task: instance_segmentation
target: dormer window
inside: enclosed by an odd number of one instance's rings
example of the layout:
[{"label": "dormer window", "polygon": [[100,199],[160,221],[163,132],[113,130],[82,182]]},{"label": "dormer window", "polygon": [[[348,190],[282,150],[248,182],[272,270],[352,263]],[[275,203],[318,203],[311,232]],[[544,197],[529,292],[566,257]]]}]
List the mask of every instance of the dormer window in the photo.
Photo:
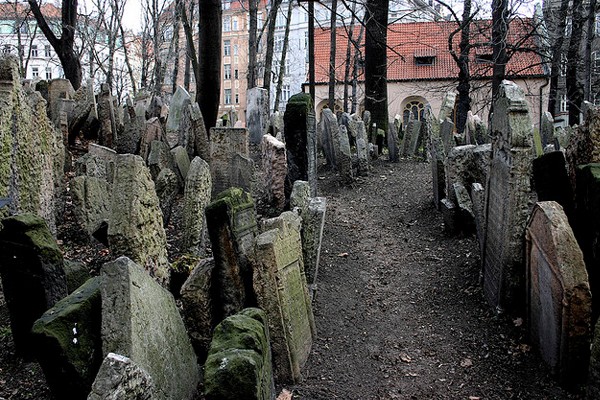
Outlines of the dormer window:
[{"label": "dormer window", "polygon": [[437,52],[435,48],[424,48],[415,50],[414,54],[414,61],[415,65],[420,66],[430,66],[434,65],[436,57]]},{"label": "dormer window", "polygon": [[436,56],[415,56],[415,65],[420,66],[430,66],[434,65],[435,57]]}]

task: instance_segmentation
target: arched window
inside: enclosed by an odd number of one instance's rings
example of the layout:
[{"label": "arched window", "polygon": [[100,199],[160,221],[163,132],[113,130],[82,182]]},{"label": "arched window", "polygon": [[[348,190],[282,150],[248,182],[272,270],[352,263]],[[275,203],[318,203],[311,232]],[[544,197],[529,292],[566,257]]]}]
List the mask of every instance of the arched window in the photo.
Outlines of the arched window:
[{"label": "arched window", "polygon": [[408,122],[409,118],[411,114],[415,120],[419,120],[423,119],[424,114],[425,106],[420,100],[414,100],[407,103],[404,108],[403,113],[403,123],[405,127]]}]

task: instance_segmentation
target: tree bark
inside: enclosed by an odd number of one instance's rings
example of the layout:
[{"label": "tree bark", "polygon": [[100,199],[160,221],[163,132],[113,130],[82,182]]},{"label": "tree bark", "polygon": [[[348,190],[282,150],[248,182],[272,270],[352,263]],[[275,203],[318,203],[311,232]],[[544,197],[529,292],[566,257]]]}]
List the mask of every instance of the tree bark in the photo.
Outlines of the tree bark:
[{"label": "tree bark", "polygon": [[276,89],[274,107],[274,111],[278,111],[285,74],[285,70],[287,53],[289,45],[289,32],[291,23],[293,8],[291,0],[288,4],[286,25],[285,30],[283,47],[282,52],[279,69],[278,80]]},{"label": "tree bark", "polygon": [[470,110],[470,86],[469,54],[471,46],[470,43],[471,11],[471,0],[464,0],[463,7],[463,12],[461,26],[461,39],[459,44],[460,54],[456,60],[459,68],[459,73],[458,78],[459,82],[457,88],[458,93],[457,106],[457,116],[456,121],[458,133],[463,133],[466,125],[468,113]]},{"label": "tree bark", "polygon": [[506,48],[506,42],[508,31],[508,19],[509,15],[508,4],[508,0],[492,0],[492,37],[493,57],[494,63],[492,71],[492,100],[490,117],[493,111],[494,102],[498,99],[500,85],[505,78],[506,72],[506,65],[508,58]]},{"label": "tree bark", "polygon": [[210,128],[215,126],[217,121],[221,87],[221,50],[222,26],[222,12],[220,0],[204,0],[199,2],[199,20],[198,27],[199,31],[198,62],[198,73],[196,77],[196,100],[200,107],[204,119],[207,132],[210,132]]},{"label": "tree bark", "polygon": [[337,0],[332,0],[331,3],[330,30],[330,48],[329,71],[328,94],[328,105],[331,110],[335,113],[335,97],[336,75],[335,77],[336,63],[337,31]]},{"label": "tree bark", "polygon": [[249,39],[248,60],[247,85],[248,89],[256,87],[257,71],[257,48],[259,44],[257,40],[257,22],[258,4],[258,0],[249,0]]},{"label": "tree bark", "polygon": [[564,43],[567,13],[568,15],[569,0],[561,0],[560,10],[557,15],[546,16],[551,26],[547,27],[552,30],[551,43],[551,65],[548,110],[552,115],[556,117],[558,113],[557,105],[559,80],[561,75],[562,66],[561,64],[564,51],[563,47]]},{"label": "tree bark", "polygon": [[586,101],[593,102],[593,97],[591,91],[592,78],[593,68],[592,64],[594,61],[591,56],[592,54],[592,46],[595,35],[595,22],[596,16],[597,0],[590,0],[588,7],[587,26],[586,33],[584,61],[584,100]]},{"label": "tree bark", "polygon": [[280,7],[282,0],[272,0],[272,6],[269,12],[268,23],[267,44],[266,49],[265,64],[263,80],[263,86],[270,94],[270,88],[272,76],[272,68],[274,48],[274,37],[277,13]]},{"label": "tree bark", "polygon": [[580,78],[581,66],[581,56],[582,32],[584,17],[583,4],[583,0],[572,0],[572,27],[567,54],[566,86],[567,92],[569,120],[569,125],[580,124],[580,114],[583,101],[583,85]]}]

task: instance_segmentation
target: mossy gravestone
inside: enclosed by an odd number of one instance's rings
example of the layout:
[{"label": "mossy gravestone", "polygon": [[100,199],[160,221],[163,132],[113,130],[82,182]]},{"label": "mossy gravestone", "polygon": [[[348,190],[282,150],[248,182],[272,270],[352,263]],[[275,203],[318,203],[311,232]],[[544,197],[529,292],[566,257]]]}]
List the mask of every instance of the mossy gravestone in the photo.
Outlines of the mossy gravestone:
[{"label": "mossy gravestone", "polygon": [[17,353],[27,358],[33,357],[30,331],[33,324],[43,313],[67,295],[67,287],[62,255],[44,220],[34,214],[23,214],[17,216],[5,218],[0,222],[0,275],[2,279],[3,290],[10,316],[12,333]]},{"label": "mossy gravestone", "polygon": [[206,226],[205,217],[205,208],[210,202],[212,187],[212,180],[209,166],[204,160],[199,157],[195,157],[192,162],[186,179],[184,193],[184,208],[183,217],[184,221],[183,240],[183,245],[187,252],[197,255],[203,255],[205,251],[205,230]]},{"label": "mossy gravestone", "polygon": [[154,400],[158,398],[156,389],[153,379],[148,373],[127,357],[113,353],[109,353],[102,363],[92,387],[92,390],[86,400]]},{"label": "mossy gravestone", "polygon": [[52,308],[43,314],[33,325],[32,332],[36,357],[40,363],[48,384],[55,398],[60,399],[86,399],[99,368],[102,358],[100,335],[101,306],[100,293],[100,278],[96,277],[89,280],[72,294],[60,301]]},{"label": "mossy gravestone", "polygon": [[274,390],[267,318],[264,311],[256,308],[248,308],[222,321],[215,329],[208,357],[205,366],[205,399],[210,400],[271,400],[274,396]]}]

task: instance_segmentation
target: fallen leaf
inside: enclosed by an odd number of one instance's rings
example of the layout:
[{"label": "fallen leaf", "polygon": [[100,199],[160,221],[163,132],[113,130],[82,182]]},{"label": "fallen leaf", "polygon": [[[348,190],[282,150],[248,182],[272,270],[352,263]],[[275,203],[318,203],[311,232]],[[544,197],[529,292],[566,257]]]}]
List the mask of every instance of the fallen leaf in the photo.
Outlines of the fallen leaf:
[{"label": "fallen leaf", "polygon": [[338,254],[338,257],[348,257],[349,253],[345,252],[343,253]]},{"label": "fallen leaf", "polygon": [[283,389],[282,391],[277,398],[277,400],[292,400],[292,393],[287,390],[288,389]]},{"label": "fallen leaf", "polygon": [[518,318],[514,320],[513,319],[513,323],[515,327],[519,327],[522,326],[523,322],[523,319],[522,318]]},{"label": "fallen leaf", "polygon": [[480,397],[473,396],[469,396],[469,400],[480,400]]},{"label": "fallen leaf", "polygon": [[466,358],[462,360],[460,364],[461,367],[466,368],[471,367],[473,364],[472,360],[468,358]]},{"label": "fallen leaf", "polygon": [[411,357],[407,354],[405,353],[401,353],[400,358],[400,360],[406,363],[410,363],[412,361]]}]

